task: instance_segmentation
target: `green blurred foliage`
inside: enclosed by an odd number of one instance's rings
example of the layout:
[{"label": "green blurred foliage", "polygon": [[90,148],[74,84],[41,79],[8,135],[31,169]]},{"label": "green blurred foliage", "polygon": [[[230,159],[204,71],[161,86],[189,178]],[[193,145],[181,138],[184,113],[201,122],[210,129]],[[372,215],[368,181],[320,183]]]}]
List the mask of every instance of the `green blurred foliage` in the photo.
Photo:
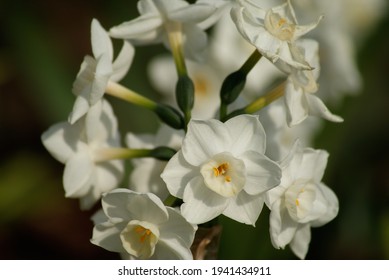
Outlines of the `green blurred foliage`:
[{"label": "green blurred foliage", "polygon": [[[106,28],[132,18],[137,14],[134,3],[127,1],[41,1],[3,0],[0,4],[0,215],[0,259],[102,259],[119,258],[116,254],[110,253],[89,243],[93,226],[89,218],[95,210],[81,212],[77,201],[65,198],[62,186],[62,176],[63,166],[54,160],[41,145],[40,138],[41,133],[54,123],[66,120],[74,99],[71,93],[71,87],[84,55],[90,54],[90,22],[95,16]],[[389,259],[389,104],[389,91],[387,86],[389,62],[389,17],[386,17],[359,50],[359,66],[364,78],[364,88],[360,95],[346,98],[342,107],[337,109],[345,120],[343,124],[327,124],[318,137],[316,147],[328,150],[330,154],[329,163],[324,180],[338,195],[340,203],[340,213],[334,221],[320,228],[312,229],[312,240],[307,259]],[[249,227],[222,217],[223,231],[221,240],[220,259],[295,259],[289,249],[275,251],[270,242],[268,224],[268,211],[264,208],[256,227]],[[120,101],[110,99],[118,116],[122,133],[154,131],[158,123],[154,115]],[[147,81],[147,65],[150,55],[165,51],[162,46],[150,46],[136,49],[136,56],[129,74],[122,83],[152,98],[159,98]]]}]

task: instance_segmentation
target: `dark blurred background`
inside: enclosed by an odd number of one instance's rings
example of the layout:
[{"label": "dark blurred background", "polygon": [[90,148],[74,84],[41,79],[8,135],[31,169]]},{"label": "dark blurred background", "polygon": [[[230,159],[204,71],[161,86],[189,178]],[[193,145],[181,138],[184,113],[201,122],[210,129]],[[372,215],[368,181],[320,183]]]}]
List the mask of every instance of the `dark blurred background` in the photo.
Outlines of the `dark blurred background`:
[{"label": "dark blurred background", "polygon": [[[93,226],[90,217],[96,209],[84,212],[79,209],[78,200],[65,199],[62,184],[63,165],[54,160],[42,146],[39,136],[52,124],[66,120],[74,102],[71,87],[84,55],[90,54],[90,23],[92,18],[97,18],[106,29],[138,15],[134,3],[127,1],[47,1],[1,0],[0,5],[0,259],[118,259],[118,255],[94,246],[89,242]],[[340,202],[340,212],[336,219],[323,227],[312,230],[312,239],[307,259],[389,259],[389,67],[389,16],[381,20],[358,48],[358,65],[364,79],[364,87],[359,95],[346,98],[336,110],[346,121],[341,124],[327,123],[317,137],[315,148],[328,149],[330,156],[324,180],[337,194]],[[220,259],[295,259],[289,249],[276,250],[271,246],[268,230],[268,212],[264,210],[255,229],[223,218],[224,229],[221,240]],[[131,88],[155,97],[145,77],[148,54],[164,51],[160,46],[137,48],[134,64],[123,84],[131,84]],[[145,132],[154,130],[157,123],[153,115],[148,116],[150,120],[146,125],[137,121],[144,112],[123,102],[112,100],[122,131]]]}]

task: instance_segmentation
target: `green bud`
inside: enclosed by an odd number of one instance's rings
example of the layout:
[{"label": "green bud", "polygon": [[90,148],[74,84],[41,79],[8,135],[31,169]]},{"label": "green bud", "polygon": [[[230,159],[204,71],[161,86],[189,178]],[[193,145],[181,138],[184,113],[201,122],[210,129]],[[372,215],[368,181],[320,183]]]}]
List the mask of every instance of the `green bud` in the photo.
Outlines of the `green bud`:
[{"label": "green bud", "polygon": [[162,146],[154,149],[150,152],[150,156],[160,160],[167,161],[171,159],[176,153],[177,151],[169,147]]},{"label": "green bud", "polygon": [[178,129],[184,129],[185,125],[185,122],[180,112],[174,108],[168,105],[161,104],[157,104],[156,109],[155,107],[154,111],[162,121],[173,128]]},{"label": "green bud", "polygon": [[222,85],[220,95],[222,103],[226,104],[230,104],[236,100],[243,89],[245,85],[246,79],[246,73],[240,70],[237,71],[232,73],[226,77]]},{"label": "green bud", "polygon": [[191,111],[194,105],[194,93],[195,91],[194,84],[190,78],[186,75],[180,75],[176,85],[176,97],[177,103],[182,112],[186,113]]}]

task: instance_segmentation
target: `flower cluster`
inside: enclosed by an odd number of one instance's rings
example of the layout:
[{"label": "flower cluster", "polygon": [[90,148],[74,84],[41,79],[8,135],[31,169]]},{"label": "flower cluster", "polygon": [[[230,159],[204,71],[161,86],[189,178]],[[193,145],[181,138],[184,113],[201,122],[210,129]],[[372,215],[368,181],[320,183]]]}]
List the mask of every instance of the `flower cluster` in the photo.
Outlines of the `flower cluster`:
[{"label": "flower cluster", "polygon": [[[73,109],[67,121],[54,125],[42,134],[42,142],[53,157],[65,165],[63,180],[66,197],[79,199],[81,209],[90,209],[101,201],[102,208],[92,218],[94,226],[91,242],[107,250],[120,253],[123,258],[138,259],[193,259],[195,235],[198,229],[218,224],[218,216],[223,215],[238,222],[255,226],[264,206],[270,208],[270,235],[273,246],[278,249],[288,245],[298,258],[305,259],[311,237],[310,227],[321,226],[335,218],[338,212],[338,200],[334,192],[322,182],[328,156],[327,151],[310,148],[312,137],[322,119],[334,122],[343,122],[342,118],[330,112],[318,91],[318,81],[321,67],[320,52],[322,46],[318,36],[308,38],[309,34],[319,33],[319,26],[326,22],[320,13],[315,15],[316,20],[307,24],[298,24],[298,15],[313,11],[298,1],[295,8],[289,0],[276,4],[272,1],[260,0],[199,0],[193,4],[180,0],[139,0],[137,5],[140,16],[106,30],[96,19],[92,20],[91,31],[92,56],[85,56],[73,86],[73,92],[76,97]],[[151,99],[119,83],[127,74],[138,46],[160,43],[165,46],[168,54],[154,59],[150,64],[150,83],[163,93],[163,102]],[[156,133],[139,135],[128,131],[124,142],[118,128],[118,121],[105,95],[117,98],[153,112],[159,118],[161,125]],[[124,160],[131,160],[130,186],[122,185],[125,169]],[[113,39],[122,40],[122,49],[114,60]]]}]

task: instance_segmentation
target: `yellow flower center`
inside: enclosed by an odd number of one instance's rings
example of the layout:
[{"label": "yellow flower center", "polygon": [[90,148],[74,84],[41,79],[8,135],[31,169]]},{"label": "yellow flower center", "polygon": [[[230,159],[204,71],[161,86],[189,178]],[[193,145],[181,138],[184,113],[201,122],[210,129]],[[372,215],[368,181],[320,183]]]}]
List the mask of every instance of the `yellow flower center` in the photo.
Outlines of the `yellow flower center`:
[{"label": "yellow flower center", "polygon": [[265,28],[273,35],[279,39],[283,41],[292,41],[292,40],[294,36],[295,29],[295,25],[286,18],[283,17],[277,13],[272,12],[271,10],[266,14],[265,19]]}]

